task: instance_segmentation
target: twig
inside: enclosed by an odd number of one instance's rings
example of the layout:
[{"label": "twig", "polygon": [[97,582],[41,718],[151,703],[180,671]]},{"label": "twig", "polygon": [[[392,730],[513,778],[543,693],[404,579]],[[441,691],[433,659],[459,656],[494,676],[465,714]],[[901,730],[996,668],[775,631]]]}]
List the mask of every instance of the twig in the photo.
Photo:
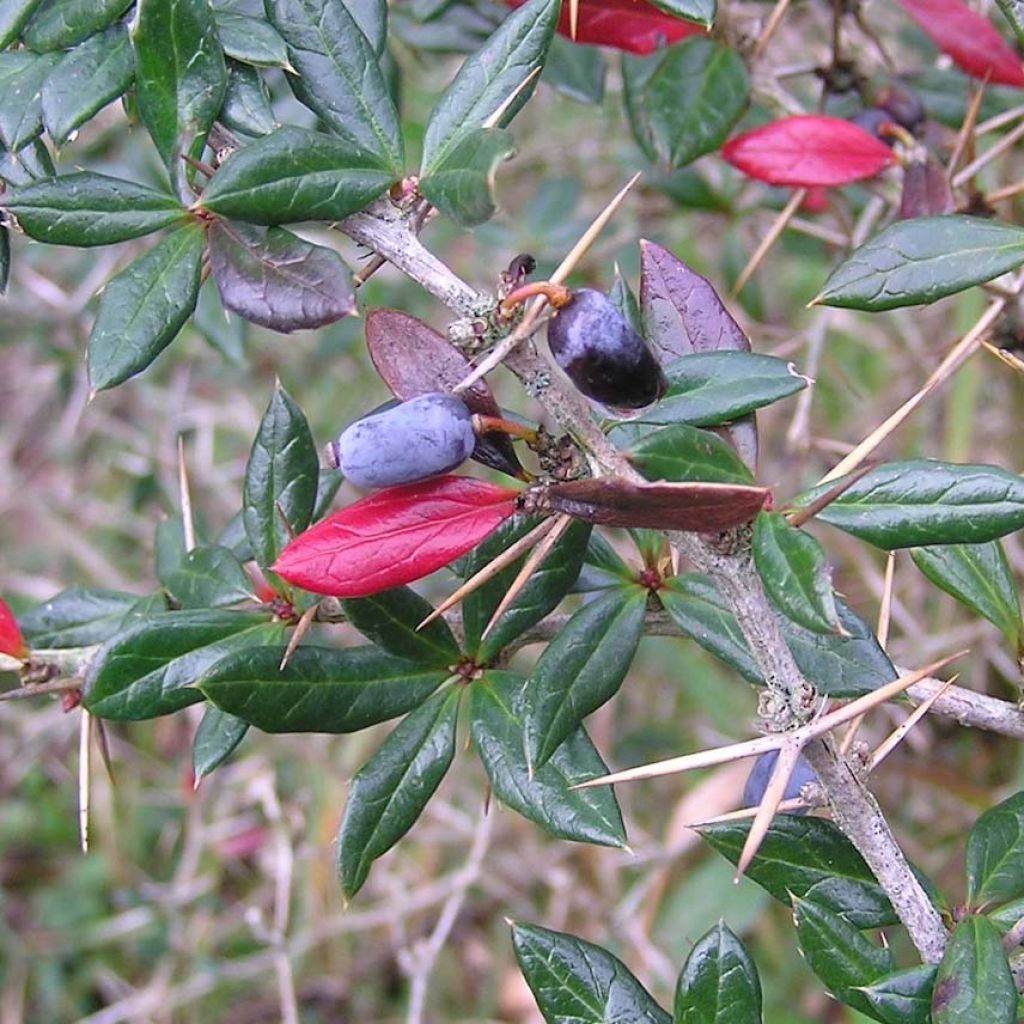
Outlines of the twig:
[{"label": "twig", "polygon": [[1024,135],[1024,123],[1021,123],[1003,137],[954,176],[951,183],[954,187],[959,187],[965,184],[978,172],[1003,153],[1014,146]]}]

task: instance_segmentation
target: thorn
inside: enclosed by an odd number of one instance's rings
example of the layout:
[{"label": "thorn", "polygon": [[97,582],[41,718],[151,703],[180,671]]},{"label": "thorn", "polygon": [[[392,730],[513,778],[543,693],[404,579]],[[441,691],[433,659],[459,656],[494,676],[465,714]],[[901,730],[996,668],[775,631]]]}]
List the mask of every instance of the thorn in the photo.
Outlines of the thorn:
[{"label": "thorn", "polygon": [[177,452],[180,504],[183,526],[183,537],[186,553],[191,552],[196,546],[195,530],[192,509],[191,497],[184,452],[184,440],[183,435],[179,434],[177,440]]},{"label": "thorn", "polygon": [[875,463],[871,463],[860,468],[848,478],[841,481],[805,507],[785,514],[786,518],[792,527],[799,528],[838,498],[875,467]]},{"label": "thorn", "polygon": [[279,666],[280,672],[285,669],[292,655],[309,629],[317,610],[315,603],[305,610],[299,620],[291,636]]},{"label": "thorn", "polygon": [[91,725],[92,719],[90,714],[83,707],[80,720],[79,741],[79,785],[78,789],[79,803],[79,826],[80,846],[83,854],[88,853],[89,845],[90,776]]},{"label": "thorn", "polygon": [[533,70],[509,95],[482,124],[482,128],[491,129],[498,127],[507,110],[540,73],[542,69],[538,67]]},{"label": "thorn", "polygon": [[791,0],[778,0],[771,13],[759,37],[752,54],[753,61],[759,59],[784,17]]},{"label": "thorn", "polygon": [[879,766],[882,762],[906,737],[909,733],[930,709],[935,702],[958,680],[958,673],[934,691],[930,696],[914,709],[904,722],[895,729],[876,749],[873,753],[867,768],[869,773]]},{"label": "thorn", "polygon": [[279,501],[275,501],[275,511],[290,541],[294,540],[296,536],[293,526],[289,521]]},{"label": "thorn", "polygon": [[807,187],[802,187],[795,190],[783,209],[773,222],[768,232],[747,262],[730,291],[730,298],[736,298],[748,281],[797,211],[807,194]]},{"label": "thorn", "polygon": [[743,876],[760,847],[781,802],[800,755],[803,744],[795,740],[780,746],[779,755],[739,857],[734,878],[736,882]]},{"label": "thorn", "polygon": [[569,17],[570,37],[574,42],[577,37],[579,8],[579,0],[569,0],[568,6],[569,12]]}]

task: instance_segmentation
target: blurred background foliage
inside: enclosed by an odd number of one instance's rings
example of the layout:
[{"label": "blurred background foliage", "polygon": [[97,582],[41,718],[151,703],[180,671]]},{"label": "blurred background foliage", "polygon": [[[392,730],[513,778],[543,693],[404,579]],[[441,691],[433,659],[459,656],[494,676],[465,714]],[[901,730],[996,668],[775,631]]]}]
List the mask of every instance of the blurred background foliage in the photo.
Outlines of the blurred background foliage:
[{"label": "blurred background foliage", "polygon": [[[259,1022],[279,1019],[275,963],[290,958],[303,1022],[399,1021],[406,996],[404,977],[455,885],[489,800],[477,762],[461,756],[412,833],[379,863],[353,905],[345,906],[334,875],[334,837],[346,784],[389,727],[343,737],[249,735],[235,757],[193,792],[188,763],[199,708],[156,721],[108,727],[115,778],[96,772],[91,851],[82,857],[77,839],[77,717],[45,701],[6,703],[0,715],[0,1021],[176,1021]],[[146,246],[144,241],[95,250],[58,249],[18,239],[16,272],[0,314],[0,580],[16,612],[77,583],[152,593],[155,527],[178,512],[177,439],[183,437],[199,533],[213,539],[238,509],[245,456],[277,377],[300,403],[321,442],[388,394],[364,356],[360,318],[286,337],[225,317],[216,302],[202,302],[196,324],[147,373],[90,401],[82,354],[96,287]],[[621,789],[631,852],[558,843],[512,812],[490,808],[490,846],[430,980],[429,1020],[536,1023],[540,1017],[513,961],[504,918],[534,921],[596,941],[620,955],[664,1004],[691,943],[721,917],[744,939],[762,971],[766,1019],[774,1024],[816,1024],[866,1019],[830,1000],[800,959],[787,911],[751,882],[732,883],[732,868],[683,826],[736,806],[746,768],[735,766]],[[669,176],[647,166],[624,121],[617,56],[601,51],[609,66],[603,100],[585,105],[545,86],[514,124],[519,155],[498,173],[499,216],[471,233],[440,221],[427,229],[425,242],[466,279],[489,288],[513,254],[530,251],[548,271],[631,172],[644,167],[645,178],[588,256],[574,281],[608,289],[616,267],[636,285],[639,238],[653,238],[726,291],[787,196],[744,181],[714,155]],[[794,359],[817,387],[761,414],[762,478],[782,497],[813,481],[918,386],[952,341],[976,319],[984,298],[976,291],[929,306],[878,316],[804,309],[838,254],[827,233],[844,232],[881,184],[848,188],[785,234],[733,307],[758,351]],[[1024,782],[1019,745],[930,718],[880,770],[874,789],[909,854],[956,900],[963,836],[979,811]],[[755,692],[690,642],[648,637],[620,698],[595,714],[591,734],[612,765],[631,764],[750,735]],[[990,462],[1020,470],[1019,426],[1024,408],[1019,378],[982,351],[888,443],[885,455]],[[972,647],[961,683],[1006,697],[1017,672],[996,631],[929,586],[902,552],[898,558],[889,650],[897,664],[920,665],[955,647]],[[446,36],[425,16],[447,4],[398,1],[394,50],[407,143],[415,154],[430,107],[458,65],[451,44],[476,45],[504,9],[479,5],[447,20]],[[81,166],[142,181],[159,179],[159,158],[119,103],[90,122],[59,156],[60,167]],[[877,613],[885,557],[821,526],[841,594],[869,622]],[[387,267],[364,288],[360,305],[398,307],[444,329],[445,311]],[[772,44],[794,60],[827,49],[825,4],[804,4]],[[929,72],[925,100],[949,124],[962,117],[966,80],[942,67]],[[919,36],[873,3],[881,33],[917,68],[932,60]],[[277,72],[266,75],[281,123],[310,124]],[[513,379],[497,374],[498,400],[522,414],[536,414]],[[304,233],[358,264],[362,255],[340,236],[317,228]],[[1018,179],[1022,162],[991,166],[992,186]],[[288,916],[283,950],[266,940],[275,914]],[[1006,552],[1018,576],[1024,565],[1019,537],[1009,537]],[[764,16],[761,4],[729,3],[732,13]],[[988,113],[1006,106],[1006,90],[991,90]],[[438,595],[448,581],[427,580],[423,592]],[[615,541],[635,561],[625,534]]]}]

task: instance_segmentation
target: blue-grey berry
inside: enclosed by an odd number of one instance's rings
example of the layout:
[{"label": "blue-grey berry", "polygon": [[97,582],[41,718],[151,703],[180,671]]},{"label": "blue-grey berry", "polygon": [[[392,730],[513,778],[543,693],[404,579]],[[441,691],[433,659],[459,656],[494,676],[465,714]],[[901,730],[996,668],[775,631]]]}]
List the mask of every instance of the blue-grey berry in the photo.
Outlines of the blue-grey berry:
[{"label": "blue-grey berry", "polygon": [[476,440],[472,424],[472,414],[460,398],[450,394],[437,392],[421,395],[371,414],[353,423],[341,434],[333,448],[333,455],[346,478],[359,487],[380,488],[415,482],[443,474],[457,467],[472,454]]},{"label": "blue-grey berry", "polygon": [[[759,805],[763,797],[778,758],[778,751],[771,751],[759,756],[754,763],[745,785],[743,793],[743,803],[745,807],[755,807]],[[798,798],[804,785],[817,784],[819,780],[814,770],[808,761],[801,754],[786,786],[783,799],[787,800]],[[790,813],[803,814],[805,810]]]},{"label": "blue-grey berry", "polygon": [[584,288],[574,292],[569,302],[558,310],[548,327],[548,341],[553,357],[569,378],[584,395],[605,405],[631,409],[647,406],[659,398],[665,387],[665,380],[658,362],[640,335],[631,327],[611,301],[599,291]]}]

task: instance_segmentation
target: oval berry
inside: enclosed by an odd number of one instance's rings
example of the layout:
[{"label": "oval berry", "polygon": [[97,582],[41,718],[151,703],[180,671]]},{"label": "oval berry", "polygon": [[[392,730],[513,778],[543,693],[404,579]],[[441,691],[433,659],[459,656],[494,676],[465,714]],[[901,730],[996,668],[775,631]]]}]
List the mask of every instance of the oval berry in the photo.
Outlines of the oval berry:
[{"label": "oval berry", "polygon": [[638,333],[629,325],[611,301],[602,293],[592,289],[578,289],[566,305],[559,309],[548,327],[548,341],[553,357],[569,378],[585,396],[609,406],[634,409],[649,405],[660,397],[666,385],[659,363]]},{"label": "oval berry", "polygon": [[[754,807],[760,804],[778,759],[778,751],[771,751],[761,755],[756,759],[746,782],[743,793],[743,803],[745,807]],[[817,784],[819,780],[814,770],[808,761],[800,755],[784,791],[783,800],[798,799],[804,785]],[[803,810],[789,813],[803,814],[807,812]]]},{"label": "oval berry", "polygon": [[412,483],[441,475],[460,465],[472,454],[476,442],[471,413],[464,403],[454,395],[436,392],[421,395],[364,417],[351,425],[341,434],[334,448],[337,463],[347,479],[361,487],[380,488]]}]

